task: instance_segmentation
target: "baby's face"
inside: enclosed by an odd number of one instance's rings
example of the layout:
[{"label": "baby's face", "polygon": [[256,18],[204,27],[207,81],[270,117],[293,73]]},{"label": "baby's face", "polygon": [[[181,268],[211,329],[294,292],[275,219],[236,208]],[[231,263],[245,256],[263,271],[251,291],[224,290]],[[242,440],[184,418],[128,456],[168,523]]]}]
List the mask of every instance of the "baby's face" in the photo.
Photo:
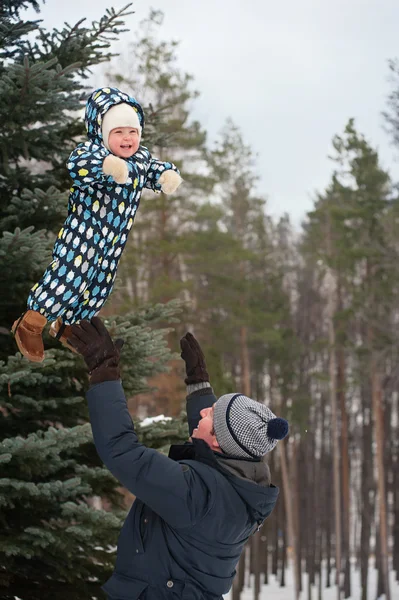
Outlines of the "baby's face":
[{"label": "baby's face", "polygon": [[123,158],[128,158],[137,152],[140,142],[139,132],[137,129],[129,127],[120,127],[112,129],[109,135],[108,142],[109,147],[112,153],[117,156]]}]

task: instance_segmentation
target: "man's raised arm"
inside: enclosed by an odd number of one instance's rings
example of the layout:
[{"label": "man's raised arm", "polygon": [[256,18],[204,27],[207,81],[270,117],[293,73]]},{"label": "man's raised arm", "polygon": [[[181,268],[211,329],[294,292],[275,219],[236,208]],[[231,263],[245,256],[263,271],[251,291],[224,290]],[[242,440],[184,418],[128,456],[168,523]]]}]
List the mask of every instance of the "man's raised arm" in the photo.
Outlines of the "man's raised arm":
[{"label": "man's raised arm", "polygon": [[185,363],[186,371],[186,375],[185,382],[187,386],[187,399],[186,406],[189,431],[190,437],[194,429],[196,428],[201,417],[200,412],[205,408],[211,407],[217,401],[210,383],[203,352],[196,338],[191,333],[187,333],[180,341],[181,351],[181,357]]}]

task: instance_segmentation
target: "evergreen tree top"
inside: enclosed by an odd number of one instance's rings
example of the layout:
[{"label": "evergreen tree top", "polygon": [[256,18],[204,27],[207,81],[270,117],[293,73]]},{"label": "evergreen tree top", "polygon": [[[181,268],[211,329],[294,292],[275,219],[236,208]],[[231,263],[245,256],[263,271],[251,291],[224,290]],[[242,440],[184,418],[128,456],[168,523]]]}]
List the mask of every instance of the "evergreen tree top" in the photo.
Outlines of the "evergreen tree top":
[{"label": "evergreen tree top", "polygon": [[[19,12],[27,3],[10,2],[0,13],[0,120],[3,124],[0,142],[0,153],[7,159],[2,161],[0,171],[8,172],[22,159],[34,159],[52,162],[61,155],[63,141],[83,132],[83,125],[71,119],[71,113],[82,107],[86,97],[84,81],[89,76],[91,67],[107,61],[114,55],[111,51],[111,44],[125,30],[123,19],[131,13],[129,4],[120,10],[108,9],[103,17],[89,26],[85,26],[85,18],[72,25],[65,23],[63,28],[48,31],[40,26],[40,21],[23,21],[19,19]],[[69,124],[67,137],[64,129]]]},{"label": "evergreen tree top", "polygon": [[19,14],[22,9],[26,9],[31,6],[38,13],[40,9],[38,0],[3,0],[0,6],[0,17],[19,17]]},{"label": "evergreen tree top", "polygon": [[[101,598],[100,587],[112,570],[113,551],[120,526],[122,499],[117,490],[118,483],[101,464],[93,446],[85,398],[87,374],[81,358],[65,349],[45,334],[46,359],[43,363],[31,363],[17,353],[10,329],[12,323],[25,309],[29,289],[40,277],[50,261],[54,239],[66,214],[66,203],[70,182],[65,165],[68,155],[84,132],[83,117],[78,113],[85,99],[85,80],[91,67],[110,59],[112,40],[125,30],[123,21],[130,5],[116,12],[112,8],[98,21],[87,27],[82,19],[72,26],[66,24],[61,30],[46,31],[39,21],[23,21],[23,10],[30,6],[38,10],[39,3],[18,0],[0,3],[0,236],[0,462],[0,519],[2,524],[0,550],[0,597],[10,599],[52,600]],[[177,308],[171,305],[146,307],[135,315],[117,317],[109,323],[111,335],[125,339],[122,363],[124,386],[127,397],[148,390],[148,377],[165,370],[171,354],[163,337],[169,331],[153,325],[170,321]],[[93,496],[106,497],[114,511],[96,510],[90,505]],[[162,444],[179,437],[186,426],[169,427],[167,437],[162,437]],[[152,433],[144,429],[143,438]]]}]

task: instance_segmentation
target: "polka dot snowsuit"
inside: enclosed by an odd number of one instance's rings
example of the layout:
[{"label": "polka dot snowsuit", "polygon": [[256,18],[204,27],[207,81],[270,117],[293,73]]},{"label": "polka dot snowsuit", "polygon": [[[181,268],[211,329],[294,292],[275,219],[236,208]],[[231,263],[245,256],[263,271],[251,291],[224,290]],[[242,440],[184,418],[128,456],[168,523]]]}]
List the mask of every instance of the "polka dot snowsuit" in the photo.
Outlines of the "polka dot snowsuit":
[{"label": "polka dot snowsuit", "polygon": [[89,141],[78,146],[69,157],[67,165],[73,184],[70,191],[68,206],[68,215],[59,233],[53,250],[52,261],[39,282],[32,287],[28,300],[28,309],[38,311],[51,322],[61,316],[64,323],[71,324],[84,319],[90,319],[98,313],[112,291],[118,265],[138,208],[143,187],[158,191],[162,188],[157,181],[163,172],[170,169],[179,172],[173,164],[152,158],[147,148],[141,146],[131,158],[125,159],[129,170],[129,176],[126,184],[116,184],[112,177],[103,174],[102,164],[106,156],[110,154],[103,144],[101,126],[104,114],[110,107],[125,101],[136,110],[141,126],[144,127],[144,115],[139,102],[114,88],[101,88],[93,93],[87,102],[85,121]]}]

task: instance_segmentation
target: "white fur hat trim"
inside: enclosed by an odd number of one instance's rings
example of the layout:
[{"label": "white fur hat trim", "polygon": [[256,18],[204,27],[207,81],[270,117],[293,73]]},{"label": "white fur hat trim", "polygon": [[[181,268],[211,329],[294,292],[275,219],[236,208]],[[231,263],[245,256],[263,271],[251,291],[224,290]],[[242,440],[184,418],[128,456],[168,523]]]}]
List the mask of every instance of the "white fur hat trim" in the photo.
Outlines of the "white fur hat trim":
[{"label": "white fur hat trim", "polygon": [[128,104],[123,102],[113,106],[105,113],[102,122],[102,132],[103,142],[106,148],[109,150],[108,140],[110,132],[114,129],[120,127],[130,127],[138,129],[139,137],[141,137],[142,128],[141,128],[138,116],[133,107]]}]

